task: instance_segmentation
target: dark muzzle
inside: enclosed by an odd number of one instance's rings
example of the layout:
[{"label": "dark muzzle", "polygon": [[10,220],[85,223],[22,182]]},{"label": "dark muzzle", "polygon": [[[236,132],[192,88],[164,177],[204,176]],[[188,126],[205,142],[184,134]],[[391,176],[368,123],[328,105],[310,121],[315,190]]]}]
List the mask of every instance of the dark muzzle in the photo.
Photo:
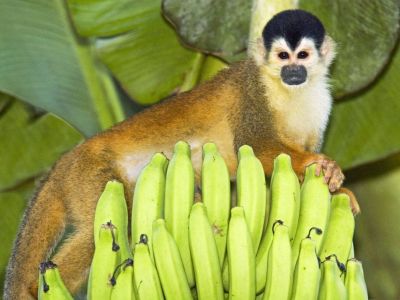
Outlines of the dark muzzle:
[{"label": "dark muzzle", "polygon": [[289,85],[297,85],[301,84],[305,82],[307,78],[307,71],[305,67],[301,65],[288,65],[281,68],[281,77],[284,83],[288,84]]}]

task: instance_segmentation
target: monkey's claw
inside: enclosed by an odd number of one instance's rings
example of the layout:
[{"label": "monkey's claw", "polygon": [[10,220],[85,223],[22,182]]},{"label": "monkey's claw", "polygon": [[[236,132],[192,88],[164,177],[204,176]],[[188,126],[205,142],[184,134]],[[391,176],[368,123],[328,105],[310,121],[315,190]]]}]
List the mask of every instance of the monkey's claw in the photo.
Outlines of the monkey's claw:
[{"label": "monkey's claw", "polygon": [[322,171],[324,175],[325,182],[328,184],[330,192],[334,192],[338,190],[342,185],[343,182],[345,178],[338,164],[334,161],[327,158],[321,158],[315,162],[316,164],[316,175],[319,176],[321,172]]}]

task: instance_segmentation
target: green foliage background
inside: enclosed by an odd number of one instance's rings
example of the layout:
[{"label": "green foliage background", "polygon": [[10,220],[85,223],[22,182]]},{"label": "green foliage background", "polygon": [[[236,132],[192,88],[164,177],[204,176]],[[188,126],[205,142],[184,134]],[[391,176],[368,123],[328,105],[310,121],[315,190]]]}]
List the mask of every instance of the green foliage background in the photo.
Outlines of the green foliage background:
[{"label": "green foliage background", "polygon": [[[400,127],[399,123],[400,103],[400,64],[399,33],[400,3],[396,0],[349,1],[341,0],[324,1],[314,0],[256,0],[254,4],[249,0],[192,1],[176,0],[12,0],[0,0],[0,239],[3,243],[0,252],[0,271],[5,268],[21,215],[39,180],[61,155],[88,137],[111,126],[146,106],[158,102],[172,94],[191,89],[229,63],[245,57],[249,31],[256,32],[255,23],[262,27],[270,15],[282,9],[298,7],[311,11],[321,18],[329,32],[338,44],[338,58],[332,69],[332,84],[336,100],[323,151],[338,161],[346,172],[348,186],[356,192],[363,212],[356,220],[356,254],[363,261],[371,296],[380,299],[400,299],[400,289],[396,281],[400,274],[400,228],[397,224],[400,214]],[[260,23],[251,10],[252,4],[262,8]],[[163,6],[166,18],[162,16]],[[0,284],[4,275],[0,274]]]}]

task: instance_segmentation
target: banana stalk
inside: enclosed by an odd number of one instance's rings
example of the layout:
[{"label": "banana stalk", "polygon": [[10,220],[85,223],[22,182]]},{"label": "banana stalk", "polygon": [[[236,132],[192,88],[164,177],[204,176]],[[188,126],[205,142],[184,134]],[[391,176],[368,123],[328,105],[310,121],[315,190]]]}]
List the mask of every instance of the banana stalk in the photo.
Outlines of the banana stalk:
[{"label": "banana stalk", "polygon": [[226,252],[227,234],[231,201],[230,194],[230,178],[228,169],[223,158],[220,154],[215,144],[211,143],[208,143],[203,146],[203,151],[202,178],[201,182],[202,186],[202,200],[207,208],[207,212],[208,218],[212,227],[213,233],[217,247],[220,267],[222,267],[225,257]]},{"label": "banana stalk", "polygon": [[164,212],[167,229],[175,240],[179,250],[190,287],[194,287],[194,276],[192,262],[190,253],[188,225],[190,212],[194,199],[194,172],[191,160],[189,144],[181,141],[175,144],[174,154],[169,164],[166,177],[165,198],[165,203]]}]

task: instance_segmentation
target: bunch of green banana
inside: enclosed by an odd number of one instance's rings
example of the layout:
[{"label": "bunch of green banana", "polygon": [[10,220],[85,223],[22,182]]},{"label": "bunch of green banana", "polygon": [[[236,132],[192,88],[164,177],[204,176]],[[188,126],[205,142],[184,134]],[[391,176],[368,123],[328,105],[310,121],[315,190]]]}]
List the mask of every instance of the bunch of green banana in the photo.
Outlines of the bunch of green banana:
[{"label": "bunch of green banana", "polygon": [[323,242],[319,252],[320,257],[326,257],[330,255],[335,254],[340,262],[346,262],[352,249],[352,242],[355,225],[354,217],[351,209],[349,196],[345,194],[337,194],[332,197],[331,208],[331,213],[328,225],[325,233]]},{"label": "bunch of green banana", "polygon": [[39,300],[71,300],[73,299],[71,295],[65,286],[63,281],[58,270],[57,265],[50,261],[40,264],[39,271],[39,283],[38,296]]},{"label": "bunch of green banana", "polygon": [[141,235],[139,243],[136,244],[134,250],[134,278],[137,290],[139,295],[139,299],[149,299],[160,300],[164,299],[158,274],[152,259],[150,255],[149,249],[147,243],[147,235]]},{"label": "bunch of green banana", "polygon": [[298,178],[292,168],[290,156],[285,154],[281,154],[274,159],[274,167],[272,175],[270,187],[271,191],[271,206],[268,223],[267,227],[256,256],[256,290],[258,294],[264,289],[266,282],[268,263],[268,254],[273,238],[273,224],[278,220],[282,220],[288,228],[290,240],[293,239],[296,231],[299,213],[300,203],[300,186]]},{"label": "bunch of green banana", "polygon": [[189,231],[190,245],[195,275],[195,279],[198,299],[203,300],[213,299],[218,300],[224,300],[224,292],[222,284],[221,271],[219,264],[217,248],[213,235],[212,229],[209,222],[206,209],[203,203],[197,203],[193,205],[190,216],[189,225]]},{"label": "bunch of green banana", "polygon": [[244,210],[242,207],[236,207],[231,209],[231,216],[229,224],[227,248],[228,248],[229,280],[229,299],[251,300],[255,298],[255,254],[253,248],[252,240],[245,217]]},{"label": "bunch of green banana", "polygon": [[[113,286],[111,294],[111,300],[124,300],[128,299],[135,300],[139,300],[138,294],[134,280],[134,276],[133,259],[128,258],[119,265],[116,269],[110,281]],[[118,270],[121,270],[117,278],[115,278],[115,275]]]},{"label": "bunch of green banana", "polygon": [[192,299],[190,288],[186,276],[182,260],[176,243],[172,236],[167,230],[165,220],[159,219],[153,223],[153,244],[154,256],[157,269],[159,275],[165,298],[170,299],[182,300],[187,299]]},{"label": "bunch of green banana", "polygon": [[165,177],[168,161],[166,157],[161,153],[156,153],[148,164],[144,168],[141,172],[137,180],[135,187],[133,199],[131,219],[132,247],[139,241],[141,234],[146,234],[148,238],[148,247],[153,260],[152,235],[152,225],[155,220],[163,217],[164,196],[165,190]]},{"label": "bunch of green banana", "polygon": [[121,259],[131,258],[132,256],[129,244],[128,235],[128,216],[126,200],[124,194],[124,188],[123,184],[114,180],[107,183],[99,199],[96,207],[94,225],[94,234],[95,244],[96,246],[99,238],[99,232],[102,225],[111,220],[113,224],[118,230],[118,235],[117,242],[120,248],[120,255]]},{"label": "bunch of green banana", "polygon": [[203,158],[201,182],[202,186],[202,199],[207,209],[207,213],[213,232],[217,247],[220,266],[222,267],[225,258],[228,226],[231,202],[230,187],[230,179],[229,172],[224,160],[219,152],[215,144],[211,143],[208,143],[203,146]]},{"label": "bunch of green banana", "polygon": [[[298,224],[296,234],[292,244],[292,268],[294,269],[299,253],[300,245],[304,238],[312,227],[317,227],[324,233],[328,223],[330,211],[330,201],[331,197],[327,183],[325,181],[322,172],[319,177],[315,175],[316,165],[314,164],[306,168],[304,181],[301,187],[301,204]],[[316,244],[316,251],[318,252],[322,244],[323,234],[319,235],[315,235],[313,239]]]},{"label": "bunch of green banana", "polygon": [[315,239],[310,238],[313,230],[319,237],[322,233],[322,230],[316,227],[312,227],[309,231],[307,237],[302,240],[300,244],[300,250],[295,267],[293,278],[293,282],[291,298],[293,300],[316,300],[318,297],[320,277],[321,277],[319,258],[317,256]]},{"label": "bunch of green banana", "polygon": [[167,170],[165,192],[165,199],[164,214],[167,229],[175,240],[178,247],[188,281],[190,287],[194,286],[194,276],[189,243],[189,218],[190,212],[194,199],[194,170],[192,165],[190,147],[186,142],[180,141],[174,146],[174,153]]},{"label": "bunch of green banana", "polygon": [[347,261],[346,270],[345,285],[347,292],[348,300],[368,300],[368,294],[366,285],[364,277],[364,274],[361,262],[355,259],[351,259]]},{"label": "bunch of green banana", "polygon": [[120,255],[119,246],[116,242],[118,235],[118,229],[110,222],[101,225],[100,228],[92,262],[88,281],[87,296],[89,300],[91,299],[95,300],[100,299],[109,299],[111,295],[112,285],[110,281],[116,267],[119,263],[120,259]]},{"label": "bunch of green banana", "polygon": [[345,269],[344,265],[339,261],[335,255],[327,256],[326,260],[322,262],[322,277],[318,300],[347,300],[347,292],[345,286],[341,277]]},{"label": "bunch of green banana", "polygon": [[291,248],[289,234],[289,229],[282,220],[277,220],[273,225],[272,229],[273,233],[273,238],[268,255],[268,267],[266,283],[263,300],[289,299],[290,294],[292,277],[291,256]]},{"label": "bunch of green banana", "polygon": [[[203,145],[202,186],[202,202],[194,203],[194,175],[189,145],[184,142],[177,142],[170,164],[164,154],[156,153],[140,174],[134,190],[132,213],[132,241],[133,257],[129,246],[127,208],[122,184],[115,181],[108,182],[96,208],[94,235],[95,249],[89,276],[87,295],[89,299],[156,299],[228,299],[338,300],[345,299],[352,300],[367,299],[368,295],[361,264],[355,259],[352,241],[354,230],[354,221],[348,196],[343,194],[331,196],[323,177],[315,175],[316,165],[311,165],[306,169],[305,178],[300,190],[299,181],[292,168],[290,157],[282,153],[275,159],[270,188],[271,202],[269,206],[265,178],[262,166],[250,146],[243,146],[238,150],[237,191],[237,207],[231,208],[229,171],[215,144],[211,143]],[[72,299],[62,281],[55,264],[49,262],[41,264],[39,280],[39,299]]]}]

